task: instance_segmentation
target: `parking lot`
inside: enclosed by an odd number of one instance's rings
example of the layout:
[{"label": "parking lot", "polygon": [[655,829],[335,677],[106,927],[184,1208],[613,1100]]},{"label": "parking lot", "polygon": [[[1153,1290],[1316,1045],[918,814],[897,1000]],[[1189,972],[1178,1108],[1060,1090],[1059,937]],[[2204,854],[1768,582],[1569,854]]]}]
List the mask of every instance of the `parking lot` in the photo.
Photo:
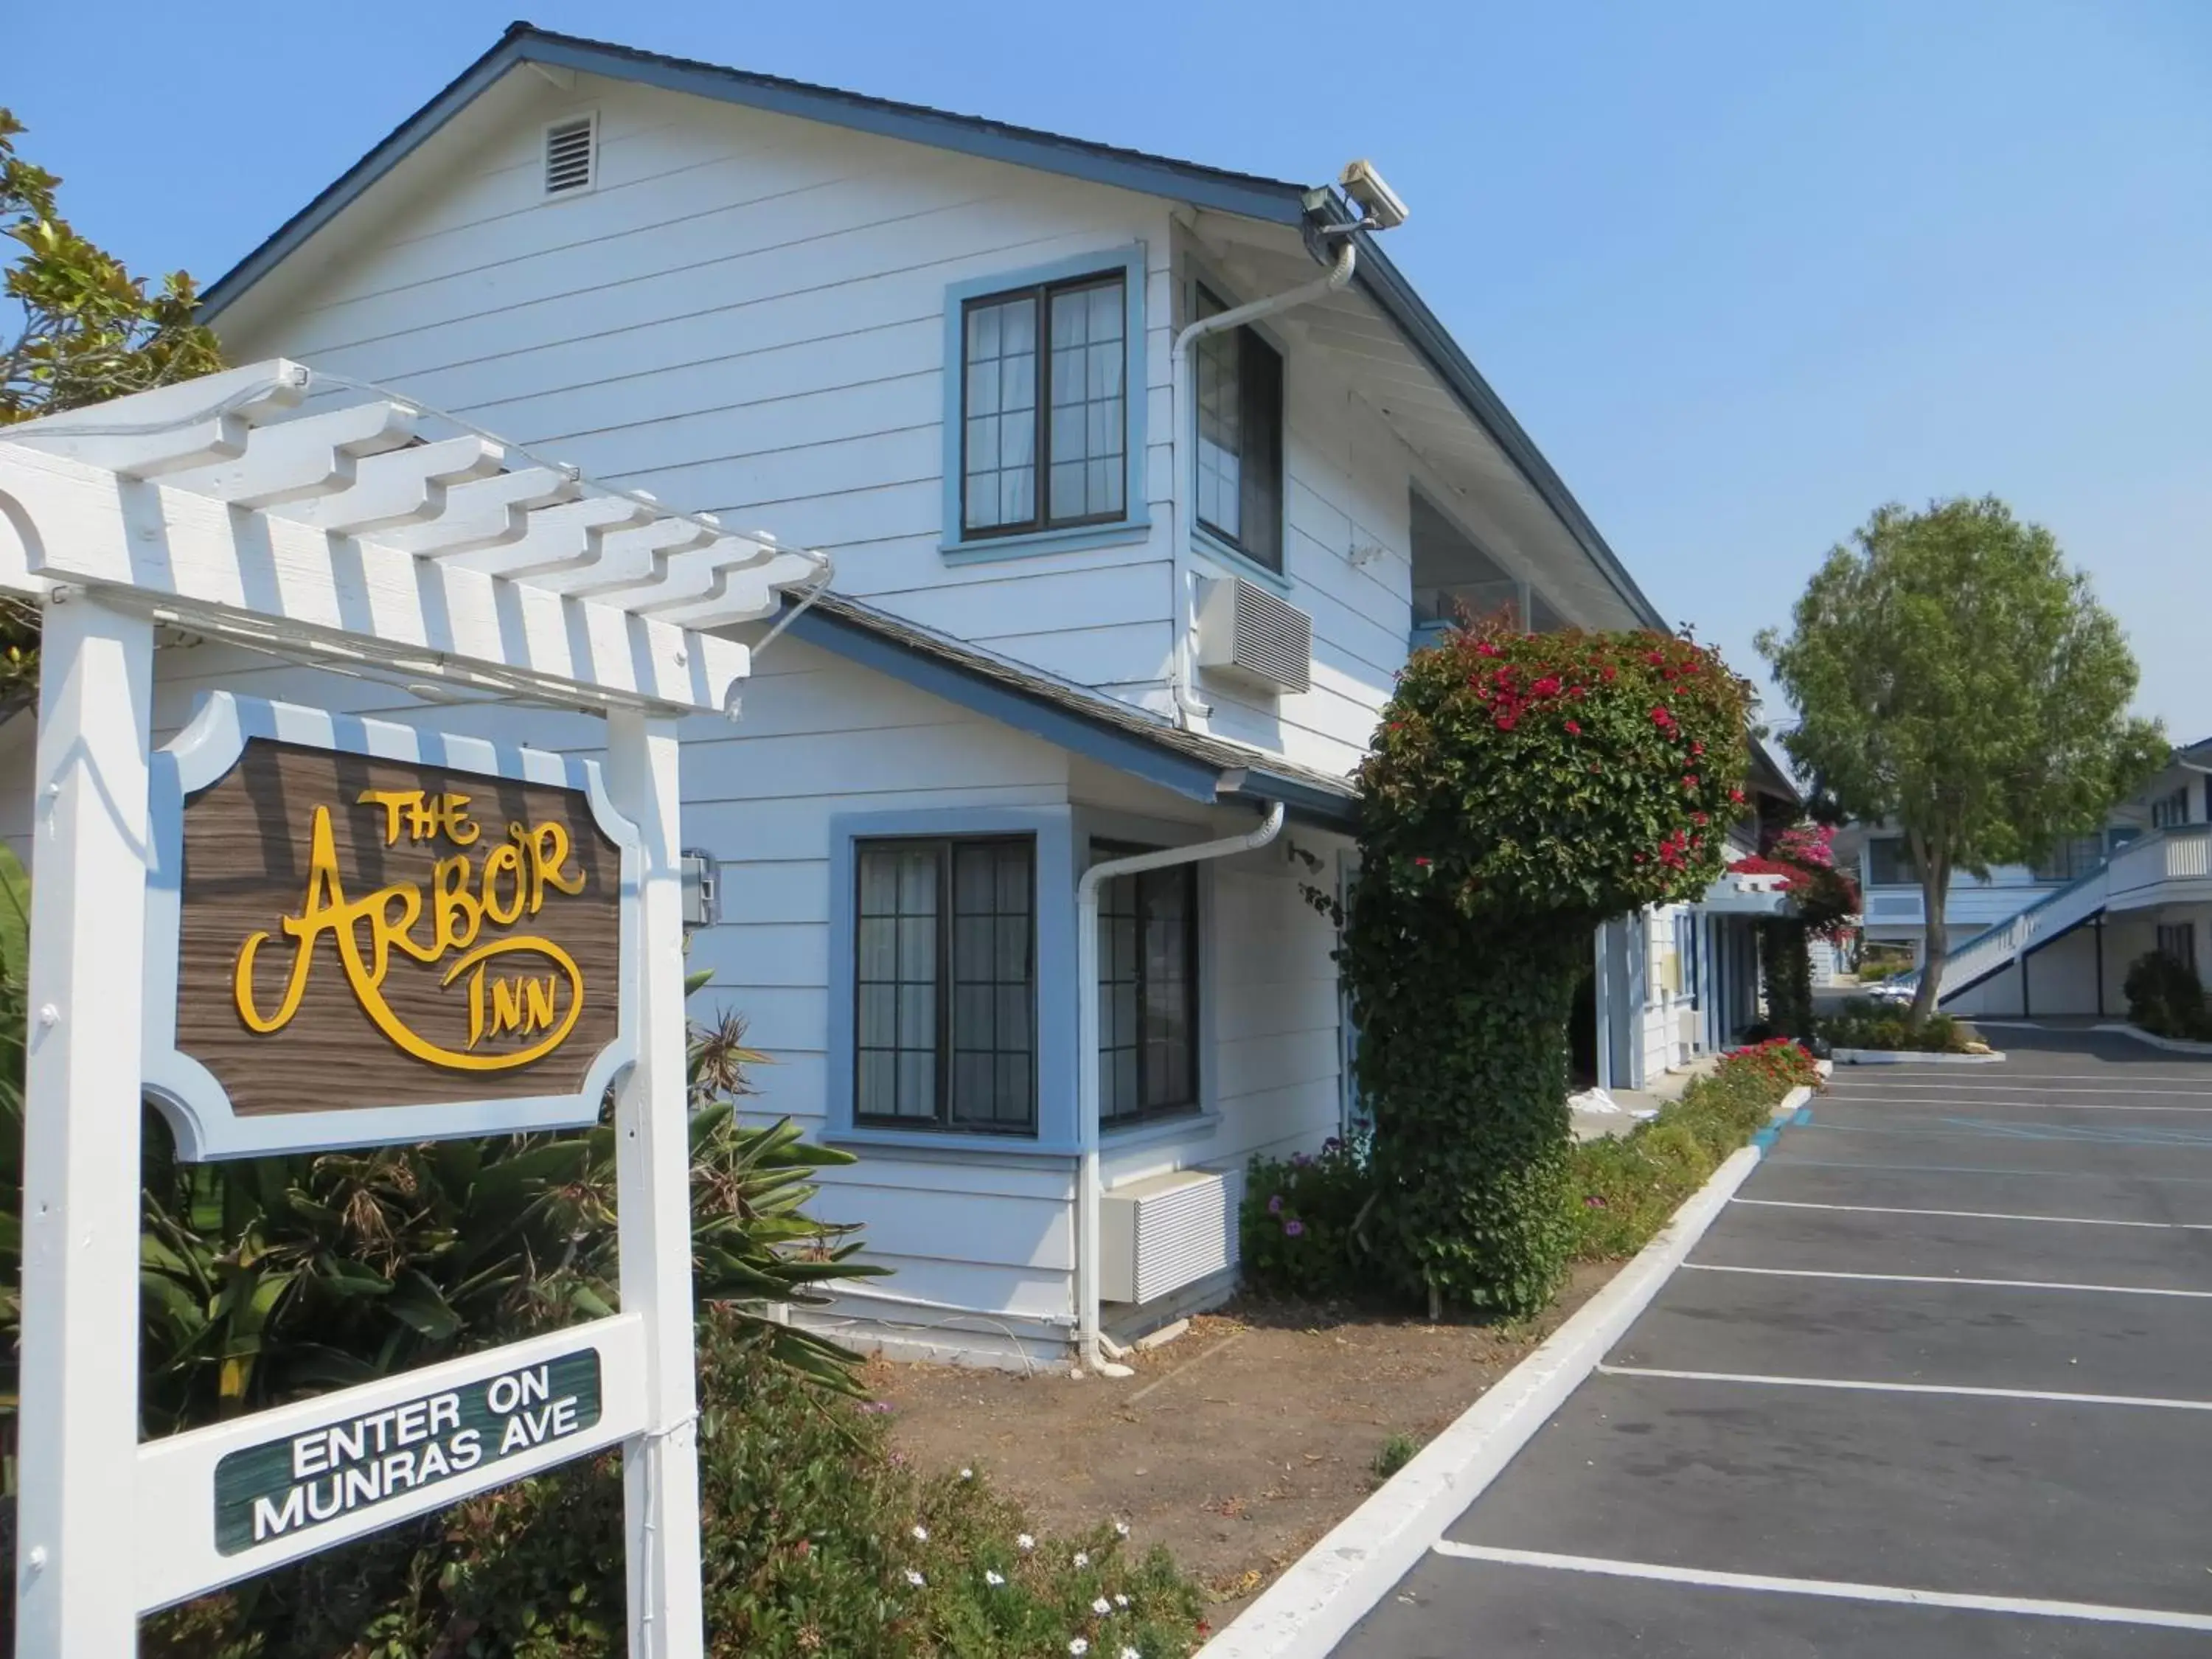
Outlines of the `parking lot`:
[{"label": "parking lot", "polygon": [[2088,1655],[2142,1659],[2212,1652],[2212,1064],[2088,1032],[2007,1031],[2002,1065],[1847,1069],[1775,1146],[1603,1365],[1337,1650],[1347,1659],[1638,1656],[1640,1659]]}]

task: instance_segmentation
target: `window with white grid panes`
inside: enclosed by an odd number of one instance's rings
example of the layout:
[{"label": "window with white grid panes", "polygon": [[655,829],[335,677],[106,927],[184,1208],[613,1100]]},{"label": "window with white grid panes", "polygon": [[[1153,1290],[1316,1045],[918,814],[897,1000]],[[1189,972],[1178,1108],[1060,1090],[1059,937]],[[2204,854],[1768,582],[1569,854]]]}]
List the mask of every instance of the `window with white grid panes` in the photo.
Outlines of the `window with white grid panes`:
[{"label": "window with white grid panes", "polygon": [[[1194,866],[1182,866],[1110,878],[1101,889],[1099,918],[1100,990],[1100,1115],[1105,1127],[1196,1110],[1199,1106],[1196,872]],[[1099,846],[1098,856],[1110,857],[1137,849]]]},{"label": "window with white grid panes", "polygon": [[971,538],[1119,521],[1127,514],[1127,288],[1125,275],[1115,271],[969,300],[963,308],[962,530]]},{"label": "window with white grid panes", "polygon": [[[1248,325],[1200,337],[1195,349],[1194,368],[1196,407],[1195,514],[1200,527],[1271,570],[1281,571],[1283,369],[1281,356]],[[1226,303],[1201,286],[1196,289],[1196,313],[1201,319],[1228,309]]]},{"label": "window with white grid panes", "polygon": [[884,1126],[1026,1134],[1036,1130],[1034,844],[1025,838],[872,840],[856,845],[854,1115],[857,1121]]}]

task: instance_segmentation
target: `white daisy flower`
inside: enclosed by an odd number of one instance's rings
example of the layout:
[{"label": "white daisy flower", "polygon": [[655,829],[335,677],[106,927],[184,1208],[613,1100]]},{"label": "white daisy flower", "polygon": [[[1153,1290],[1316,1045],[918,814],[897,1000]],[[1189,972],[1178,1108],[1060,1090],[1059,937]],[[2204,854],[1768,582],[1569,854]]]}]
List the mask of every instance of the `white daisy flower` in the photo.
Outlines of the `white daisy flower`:
[{"label": "white daisy flower", "polygon": [[1142,1656],[1138,1649],[1133,1646],[1125,1645],[1120,1650],[1117,1659],[1142,1659]]},{"label": "white daisy flower", "polygon": [[1035,1539],[1030,1534],[1024,1533],[1018,1535],[1015,1541],[1018,1550],[1025,1553],[1033,1551],[1035,1545]]},{"label": "white daisy flower", "polygon": [[1116,1593],[1113,1599],[1115,1604],[1117,1607],[1126,1609],[1129,1605],[1129,1598],[1125,1593]]},{"label": "white daisy flower", "polygon": [[921,1542],[927,1542],[930,1534],[925,1527],[918,1523],[911,1528],[911,1534],[915,1540]]},{"label": "white daisy flower", "polygon": [[958,1478],[963,1481],[973,1480],[974,1472],[972,1468],[964,1467],[958,1471]]},{"label": "white daisy flower", "polygon": [[1073,1558],[1073,1565],[1079,1569],[1087,1567],[1090,1563],[1090,1559],[1087,1553],[1083,1552],[1077,1552]]},{"label": "white daisy flower", "polygon": [[1131,1529],[1129,1525],[1126,1521],[1116,1520],[1114,1523],[1114,1528],[1118,1537],[1125,1539],[1130,1537]]},{"label": "white daisy flower", "polygon": [[1113,1610],[1112,1605],[1103,1596],[1094,1599],[1091,1608],[1095,1614],[1103,1617],[1110,1614]]},{"label": "white daisy flower", "polygon": [[993,1587],[1002,1586],[1006,1582],[1005,1577],[994,1570],[987,1570],[984,1577],[987,1584]]},{"label": "white daisy flower", "polygon": [[918,1588],[924,1587],[926,1581],[923,1574],[917,1570],[908,1569],[905,1574],[906,1580],[912,1586]]},{"label": "white daisy flower", "polygon": [[1079,1636],[1069,1642],[1067,1651],[1071,1656],[1082,1656],[1087,1654],[1089,1648],[1089,1644],[1086,1638]]}]

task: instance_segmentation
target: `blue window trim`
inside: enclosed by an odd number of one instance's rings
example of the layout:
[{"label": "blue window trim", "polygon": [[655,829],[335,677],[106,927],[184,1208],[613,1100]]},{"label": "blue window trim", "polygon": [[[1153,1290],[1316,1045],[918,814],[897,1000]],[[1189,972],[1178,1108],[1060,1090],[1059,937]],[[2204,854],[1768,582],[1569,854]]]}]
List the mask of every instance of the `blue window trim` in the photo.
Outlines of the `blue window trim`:
[{"label": "blue window trim", "polygon": [[[1296,585],[1289,573],[1291,535],[1289,511],[1293,481],[1290,439],[1291,374],[1294,356],[1286,338],[1264,319],[1243,325],[1274,350],[1281,361],[1284,373],[1279,442],[1281,457],[1281,494],[1279,504],[1278,545],[1281,548],[1283,569],[1272,568],[1230,541],[1209,530],[1199,519],[1196,513],[1198,446],[1194,428],[1188,435],[1177,434],[1176,454],[1184,489],[1194,505],[1188,515],[1191,552],[1224,565],[1233,574],[1248,576],[1288,594]],[[1185,296],[1184,314],[1192,319],[1197,316],[1197,289],[1203,285],[1230,310],[1247,301],[1235,297],[1239,290],[1196,253],[1186,250],[1182,258],[1181,291]],[[1196,392],[1193,386],[1192,420],[1196,422]]]},{"label": "blue window trim", "polygon": [[[981,562],[1108,545],[1143,538],[1150,528],[1146,484],[1146,417],[1148,392],[1145,293],[1147,275],[1146,244],[1139,242],[951,284],[945,289],[944,352],[943,502],[940,551],[951,563]],[[1121,520],[998,537],[968,537],[963,529],[961,442],[964,385],[963,306],[970,300],[1014,289],[1110,272],[1118,267],[1124,273],[1127,363],[1125,379],[1125,516]]]},{"label": "blue window trim", "polygon": [[[1073,814],[1065,806],[925,810],[832,815],[830,824],[830,882],[825,1140],[862,1146],[945,1149],[1065,1158],[1077,1150],[1074,1079],[1076,1076],[1075,891]],[[1036,843],[1036,1127],[1034,1135],[940,1129],[893,1129],[854,1122],[855,842],[888,837],[1033,834]]]},{"label": "blue window trim", "polygon": [[1266,565],[1210,532],[1194,520],[1191,526],[1192,550],[1196,556],[1211,560],[1227,568],[1233,574],[1255,580],[1287,593],[1296,586],[1289,576]]}]

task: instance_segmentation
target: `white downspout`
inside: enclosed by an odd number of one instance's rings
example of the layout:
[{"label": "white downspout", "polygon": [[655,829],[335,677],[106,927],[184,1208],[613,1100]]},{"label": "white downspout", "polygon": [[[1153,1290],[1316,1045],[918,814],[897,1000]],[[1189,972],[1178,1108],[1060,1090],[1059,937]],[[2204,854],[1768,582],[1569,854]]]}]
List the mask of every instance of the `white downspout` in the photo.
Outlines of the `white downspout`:
[{"label": "white downspout", "polygon": [[1080,877],[1077,888],[1079,1031],[1077,1066],[1079,1156],[1077,1184],[1077,1287],[1079,1363],[1087,1371],[1110,1376],[1133,1376],[1129,1367],[1109,1363],[1101,1355],[1099,1266],[1100,1154],[1098,897],[1103,883],[1118,876],[1226,857],[1266,846],[1278,836],[1285,821],[1285,806],[1278,800],[1257,829],[1243,835],[1116,859],[1091,865]]},{"label": "white downspout", "polygon": [[1190,365],[1191,347],[1199,339],[1324,297],[1349,283],[1356,267],[1357,246],[1351,232],[1365,226],[1332,227],[1342,237],[1334,262],[1326,276],[1294,289],[1188,323],[1176,337],[1171,351],[1174,477],[1171,557],[1174,611],[1172,685],[1177,725],[1188,727],[1192,718],[1210,715],[1211,707],[1196,698],[1191,642],[1193,593],[1190,578],[1190,553],[1194,512],[1196,441]]}]

